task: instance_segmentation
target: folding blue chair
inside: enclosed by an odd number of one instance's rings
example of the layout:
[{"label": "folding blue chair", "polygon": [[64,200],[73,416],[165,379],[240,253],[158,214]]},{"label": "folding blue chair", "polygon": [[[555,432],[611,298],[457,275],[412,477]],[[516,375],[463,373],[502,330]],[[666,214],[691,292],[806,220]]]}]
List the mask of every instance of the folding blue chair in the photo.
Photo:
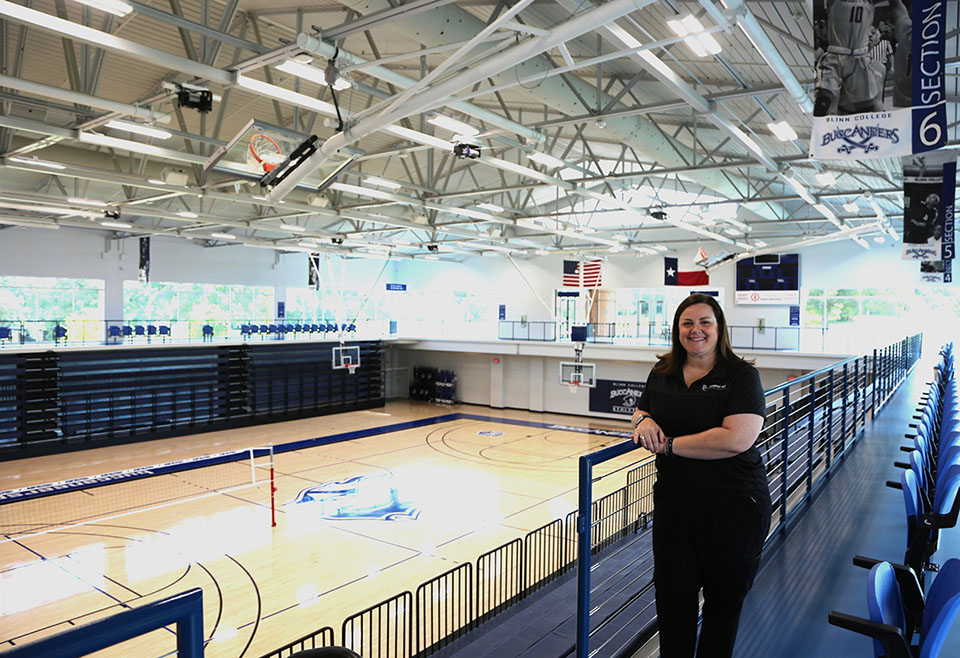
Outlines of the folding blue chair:
[{"label": "folding blue chair", "polygon": [[214,328],[211,324],[206,324],[202,326],[202,340],[212,340],[214,335]]},{"label": "folding blue chair", "polygon": [[111,339],[119,340],[122,334],[121,327],[116,325],[108,326],[108,337]]},{"label": "folding blue chair", "polygon": [[152,325],[147,325],[147,333],[148,339],[157,335],[158,331],[156,326],[151,324]]},{"label": "folding blue chair", "polygon": [[53,334],[55,342],[59,342],[66,339],[67,335],[67,328],[60,325],[56,325],[53,330]]},{"label": "folding blue chair", "polygon": [[141,325],[135,325],[134,328],[134,332],[137,337],[146,337],[146,328]]}]

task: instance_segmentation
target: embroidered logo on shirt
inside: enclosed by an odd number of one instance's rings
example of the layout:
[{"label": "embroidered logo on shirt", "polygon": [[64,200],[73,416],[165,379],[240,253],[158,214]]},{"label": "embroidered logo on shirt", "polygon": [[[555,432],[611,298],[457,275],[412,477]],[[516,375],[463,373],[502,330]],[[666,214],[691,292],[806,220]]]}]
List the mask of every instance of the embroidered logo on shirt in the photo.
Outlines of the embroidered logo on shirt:
[{"label": "embroidered logo on shirt", "polygon": [[709,391],[722,391],[726,389],[727,384],[702,384],[702,391],[706,392]]}]

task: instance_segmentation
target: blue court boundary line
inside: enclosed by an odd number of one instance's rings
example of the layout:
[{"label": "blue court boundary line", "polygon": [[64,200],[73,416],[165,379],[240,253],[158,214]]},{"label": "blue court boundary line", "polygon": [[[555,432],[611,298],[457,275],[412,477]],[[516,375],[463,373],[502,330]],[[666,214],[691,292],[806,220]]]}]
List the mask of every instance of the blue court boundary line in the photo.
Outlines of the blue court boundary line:
[{"label": "blue court boundary line", "polygon": [[[177,461],[49,483],[39,484],[12,490],[0,491],[0,505],[36,499],[54,495],[136,480],[238,461],[249,456],[250,450],[259,451],[265,447],[243,449],[210,455],[199,456]],[[452,413],[439,416],[313,438],[300,440],[272,446],[275,454],[315,447],[459,420],[470,420],[494,422],[504,424],[623,438],[629,438],[633,435],[628,431],[600,429],[556,423],[549,423],[466,413]]]}]

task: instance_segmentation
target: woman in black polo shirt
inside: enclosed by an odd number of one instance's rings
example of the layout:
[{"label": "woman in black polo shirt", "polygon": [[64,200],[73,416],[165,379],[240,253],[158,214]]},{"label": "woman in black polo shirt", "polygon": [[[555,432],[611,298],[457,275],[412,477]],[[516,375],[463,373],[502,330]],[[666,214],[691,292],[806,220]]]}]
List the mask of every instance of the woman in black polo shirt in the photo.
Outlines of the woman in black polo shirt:
[{"label": "woman in black polo shirt", "polygon": [[[652,369],[634,415],[634,441],[656,454],[658,476],[654,491],[653,547],[655,562],[654,574],[661,654],[662,658],[712,658],[732,655],[742,603],[753,582],[771,519],[771,503],[763,462],[755,444],[765,418],[764,394],[757,369],[732,352],[722,309],[713,297],[694,293],[678,306],[672,326],[672,348]],[[703,617],[698,646],[697,633],[699,593],[702,588],[704,598]]]}]

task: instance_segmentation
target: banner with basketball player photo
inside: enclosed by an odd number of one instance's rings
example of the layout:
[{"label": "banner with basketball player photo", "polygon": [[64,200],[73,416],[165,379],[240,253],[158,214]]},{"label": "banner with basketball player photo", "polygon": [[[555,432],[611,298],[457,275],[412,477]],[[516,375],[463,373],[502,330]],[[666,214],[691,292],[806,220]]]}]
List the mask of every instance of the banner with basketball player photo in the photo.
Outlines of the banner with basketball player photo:
[{"label": "banner with basketball player photo", "polygon": [[856,160],[904,156],[936,149],[946,144],[945,42],[947,3],[939,0],[814,0],[815,99],[810,148],[810,156],[821,159],[845,159]]},{"label": "banner with basketball player photo", "polygon": [[954,255],[954,235],[953,218],[954,212],[957,150],[952,149],[943,150],[910,156],[903,159],[904,199],[902,259],[916,261],[950,261]]}]

